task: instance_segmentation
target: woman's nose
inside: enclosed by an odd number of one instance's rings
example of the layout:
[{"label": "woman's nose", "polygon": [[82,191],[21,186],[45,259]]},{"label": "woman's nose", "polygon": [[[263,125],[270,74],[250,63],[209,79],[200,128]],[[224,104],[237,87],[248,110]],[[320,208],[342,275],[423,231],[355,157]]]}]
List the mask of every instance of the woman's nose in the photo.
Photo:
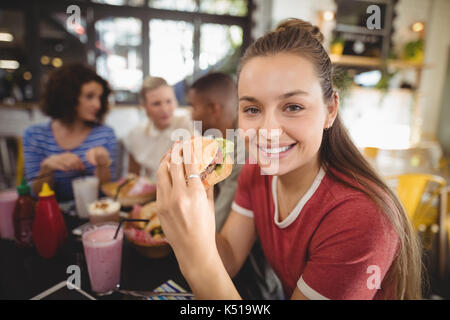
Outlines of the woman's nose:
[{"label": "woman's nose", "polygon": [[282,129],[281,124],[280,124],[276,115],[271,113],[266,113],[259,131],[260,131],[260,135],[262,138],[266,138],[268,140],[272,140],[277,138],[281,135]]},{"label": "woman's nose", "polygon": [[98,110],[99,109],[101,108],[101,99],[99,98],[95,99],[93,99],[93,107]]}]

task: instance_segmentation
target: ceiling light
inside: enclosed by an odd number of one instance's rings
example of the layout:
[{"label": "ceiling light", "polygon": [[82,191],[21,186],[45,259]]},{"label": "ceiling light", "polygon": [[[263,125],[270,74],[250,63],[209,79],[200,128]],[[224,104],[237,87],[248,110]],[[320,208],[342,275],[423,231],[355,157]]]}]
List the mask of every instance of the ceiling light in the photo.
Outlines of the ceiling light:
[{"label": "ceiling light", "polygon": [[411,27],[412,31],[416,32],[420,32],[424,30],[424,23],[422,22],[415,22]]},{"label": "ceiling light", "polygon": [[332,21],[334,19],[335,15],[333,11],[324,11],[323,14],[323,19],[326,21]]},{"label": "ceiling light", "polygon": [[0,68],[5,69],[18,69],[20,65],[18,61],[14,60],[0,60]]},{"label": "ceiling light", "polygon": [[0,41],[8,42],[12,42],[14,39],[13,35],[10,33],[4,32],[0,32]]}]

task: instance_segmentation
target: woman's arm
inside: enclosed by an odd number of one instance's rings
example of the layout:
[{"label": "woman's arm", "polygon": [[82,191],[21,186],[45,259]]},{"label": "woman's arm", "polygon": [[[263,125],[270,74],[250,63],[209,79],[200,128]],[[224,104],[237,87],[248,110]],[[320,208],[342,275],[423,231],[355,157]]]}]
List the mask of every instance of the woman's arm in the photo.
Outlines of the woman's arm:
[{"label": "woman's arm", "polygon": [[239,271],[247,258],[256,239],[256,233],[253,219],[242,215],[232,210],[227,219],[223,228],[219,234],[216,234],[216,245],[224,265],[230,277],[233,278]]},{"label": "woman's arm", "polygon": [[102,165],[97,165],[95,168],[95,175],[99,180],[99,184],[100,186],[105,183],[109,182],[111,179],[110,165],[107,163]]},{"label": "woman's arm", "polygon": [[[236,236],[235,232],[229,232],[216,243],[215,220],[214,214],[213,187],[206,192],[201,180],[197,177],[185,180],[184,170],[188,176],[198,174],[198,166],[193,165],[195,159],[184,159],[184,163],[177,161],[171,161],[169,152],[163,159],[158,171],[157,190],[157,213],[167,239],[173,249],[182,272],[194,293],[197,299],[241,299],[226,269],[219,253],[218,245],[229,269],[236,269],[241,262],[243,254],[248,254],[248,247],[251,247],[252,241],[235,249],[235,244],[238,239],[229,239],[229,237]],[[243,233],[252,228],[248,220],[243,226],[233,226]],[[240,234],[239,236],[244,243],[246,239],[254,240],[254,233],[249,235]],[[173,152],[180,152],[181,144],[177,144]],[[228,230],[240,219],[229,222]]]},{"label": "woman's arm", "polygon": [[252,218],[249,218],[232,211],[224,226],[220,234],[216,233],[216,242],[218,257],[215,251],[210,258],[206,258],[203,263],[191,266],[182,270],[187,280],[197,299],[241,299],[231,279],[235,276],[242,266],[246,259],[256,238],[254,223]]},{"label": "woman's arm", "polygon": [[31,186],[33,193],[37,195],[41,190],[44,183],[48,183],[49,185],[52,189],[54,188],[53,183],[53,170],[48,166],[46,161],[48,158],[41,163],[40,170],[37,175],[37,179],[36,177],[31,183]]},{"label": "woman's arm", "polygon": [[62,171],[79,170],[81,171],[85,169],[81,158],[76,155],[72,153],[67,152],[61,154],[53,155],[46,158],[41,162],[40,167],[38,174],[33,177],[31,177],[32,183],[31,183],[34,194],[38,194],[41,190],[43,183],[46,182],[53,188],[53,172],[57,170]]}]

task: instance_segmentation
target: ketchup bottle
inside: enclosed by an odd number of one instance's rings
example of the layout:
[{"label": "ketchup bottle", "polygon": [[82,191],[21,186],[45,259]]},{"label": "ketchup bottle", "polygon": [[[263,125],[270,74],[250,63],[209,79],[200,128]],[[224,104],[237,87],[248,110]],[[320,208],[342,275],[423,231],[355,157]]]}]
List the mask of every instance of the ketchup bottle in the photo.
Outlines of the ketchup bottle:
[{"label": "ketchup bottle", "polygon": [[23,177],[21,184],[17,189],[19,196],[16,202],[14,212],[13,214],[14,220],[15,237],[17,245],[20,247],[33,247],[32,231],[33,221],[35,213],[35,203],[30,194],[30,188]]},{"label": "ketchup bottle", "polygon": [[67,237],[67,232],[65,223],[54,194],[47,183],[44,183],[41,191],[38,196],[38,201],[36,207],[36,213],[33,225],[33,239],[37,250],[40,256],[46,258],[50,258],[56,255],[63,246]]}]

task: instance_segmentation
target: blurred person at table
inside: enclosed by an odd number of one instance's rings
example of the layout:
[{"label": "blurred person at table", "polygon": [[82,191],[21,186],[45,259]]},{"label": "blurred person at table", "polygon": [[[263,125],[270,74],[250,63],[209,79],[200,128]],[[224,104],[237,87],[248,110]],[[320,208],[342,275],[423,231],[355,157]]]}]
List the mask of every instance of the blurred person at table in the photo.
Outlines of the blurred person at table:
[{"label": "blurred person at table", "polygon": [[156,182],[156,174],[160,160],[164,153],[169,150],[174,141],[171,140],[172,132],[177,129],[185,129],[193,134],[193,127],[191,119],[190,112],[186,109],[176,115],[175,112],[178,107],[178,103],[173,88],[162,78],[149,76],[144,81],[140,93],[141,103],[147,114],[147,118],[130,131],[128,135],[124,138],[123,142],[129,155],[128,164],[128,171],[137,175],[146,175]]},{"label": "blurred person at table", "polygon": [[103,124],[103,120],[108,110],[108,97],[111,91],[108,83],[93,70],[81,64],[70,64],[55,70],[50,74],[42,97],[41,110],[50,117],[50,121],[27,128],[23,138],[25,169],[26,179],[31,182],[34,194],[38,194],[44,182],[49,183],[55,191],[56,199],[61,202],[73,200],[72,180],[83,175],[94,175],[98,177],[100,185],[115,178],[115,173],[117,146],[116,138],[113,129]]},{"label": "blurred person at table", "polygon": [[[339,97],[334,87],[331,61],[322,44],[323,36],[318,28],[303,20],[289,19],[250,45],[240,63],[238,82],[239,107],[238,111],[239,127],[248,143],[250,159],[257,160],[245,164],[241,171],[231,212],[219,235],[215,232],[214,203],[212,187],[206,192],[198,175],[198,167],[192,157],[181,162],[169,152],[165,156],[158,171],[157,200],[158,216],[167,239],[173,249],[182,272],[197,299],[241,299],[240,295],[231,279],[240,269],[258,236],[267,259],[282,282],[286,299],[421,299],[421,254],[420,245],[409,220],[399,200],[370,166],[349,137],[338,115]],[[181,150],[176,144],[172,150]]]},{"label": "blurred person at table", "polygon": [[[235,131],[237,127],[237,108],[238,104],[236,83],[231,76],[218,72],[214,72],[197,79],[188,90],[188,99],[192,108],[192,118],[196,121],[201,121],[203,134],[213,134],[216,129],[218,134],[227,139],[227,130]],[[281,283],[266,261],[260,245],[257,241],[242,269],[234,279],[237,287],[241,289],[241,293],[250,299],[279,299],[283,297]],[[235,149],[234,156],[234,163],[232,171],[228,178],[214,185],[214,203],[216,232],[220,232],[231,210],[231,206],[236,192],[238,178],[242,168],[242,159],[238,159],[238,146],[244,146],[237,141],[238,135],[234,140]]]}]

